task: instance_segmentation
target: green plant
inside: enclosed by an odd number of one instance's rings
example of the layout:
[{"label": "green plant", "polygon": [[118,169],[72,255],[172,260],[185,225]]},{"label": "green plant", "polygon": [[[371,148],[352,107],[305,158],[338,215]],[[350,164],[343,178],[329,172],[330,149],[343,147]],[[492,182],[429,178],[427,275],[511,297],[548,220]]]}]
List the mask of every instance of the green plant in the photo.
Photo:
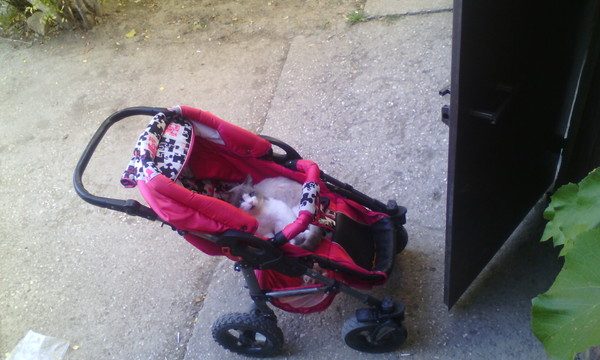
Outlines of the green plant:
[{"label": "green plant", "polygon": [[578,184],[568,184],[561,187],[552,195],[550,204],[544,213],[544,218],[548,221],[541,241],[553,240],[554,246],[563,246],[559,256],[564,257],[564,265],[550,289],[532,300],[532,330],[543,345],[548,355],[553,359],[572,360],[577,353],[600,344],[600,169],[596,169]]},{"label": "green plant", "polygon": [[17,24],[23,22],[25,19],[25,14],[24,10],[19,10],[13,6],[9,6],[4,9],[4,11],[0,11],[0,28],[4,30],[11,29]]},{"label": "green plant", "polygon": [[29,16],[38,11],[43,12],[44,16],[41,20],[46,23],[56,23],[86,29],[90,29],[94,22],[95,17],[101,14],[101,8],[99,0],[0,0],[0,5],[6,6],[6,12],[0,19],[0,25],[3,29],[7,29],[17,23],[22,22]]},{"label": "green plant", "polygon": [[360,22],[364,22],[368,21],[366,14],[362,11],[357,10],[347,14],[346,19],[347,17],[347,23],[353,25]]}]

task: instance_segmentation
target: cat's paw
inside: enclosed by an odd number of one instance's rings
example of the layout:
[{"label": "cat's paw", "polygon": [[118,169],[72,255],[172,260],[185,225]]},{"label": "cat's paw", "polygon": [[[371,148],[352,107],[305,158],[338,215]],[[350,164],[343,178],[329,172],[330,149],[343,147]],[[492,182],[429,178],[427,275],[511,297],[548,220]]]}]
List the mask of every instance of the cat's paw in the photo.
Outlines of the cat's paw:
[{"label": "cat's paw", "polygon": [[321,230],[318,226],[310,225],[308,229],[301,233],[299,236],[302,235],[304,239],[300,246],[305,249],[310,251],[314,251],[320,244],[322,239],[322,235]]},{"label": "cat's paw", "polygon": [[301,233],[291,240],[290,239],[290,243],[296,246],[300,246],[306,242],[307,238],[305,234],[303,233]]}]

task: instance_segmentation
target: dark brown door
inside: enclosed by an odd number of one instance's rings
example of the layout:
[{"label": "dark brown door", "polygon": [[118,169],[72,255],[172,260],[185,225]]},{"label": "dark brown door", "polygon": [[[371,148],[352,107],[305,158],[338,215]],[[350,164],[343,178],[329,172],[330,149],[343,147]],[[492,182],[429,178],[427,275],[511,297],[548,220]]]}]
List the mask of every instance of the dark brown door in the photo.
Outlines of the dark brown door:
[{"label": "dark brown door", "polygon": [[452,307],[534,205],[554,184],[560,157],[569,142],[564,139],[569,130],[582,84],[582,70],[588,61],[591,39],[586,36],[597,20],[598,0],[589,1],[455,0],[451,92],[449,119],[450,132],[445,275],[445,303]]}]

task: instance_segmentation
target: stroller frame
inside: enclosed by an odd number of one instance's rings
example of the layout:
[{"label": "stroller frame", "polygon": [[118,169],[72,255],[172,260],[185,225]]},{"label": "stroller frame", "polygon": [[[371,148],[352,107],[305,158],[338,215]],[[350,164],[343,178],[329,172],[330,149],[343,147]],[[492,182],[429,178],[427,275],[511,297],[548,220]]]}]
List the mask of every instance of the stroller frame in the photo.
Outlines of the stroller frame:
[{"label": "stroller frame", "polygon": [[[219,245],[224,251],[224,255],[235,261],[234,270],[242,273],[253,303],[249,312],[227,314],[219,318],[213,325],[212,332],[214,339],[228,350],[248,356],[263,357],[278,355],[283,346],[283,334],[277,323],[275,312],[268,305],[272,300],[308,295],[344,293],[362,302],[369,307],[356,310],[355,314],[344,323],[342,337],[347,345],[359,351],[375,353],[388,352],[397,349],[407,339],[407,331],[403,324],[405,308],[403,303],[387,296],[379,299],[363,293],[335,279],[323,275],[311,267],[315,263],[335,271],[348,271],[320,257],[311,255],[294,258],[284,256],[280,248],[288,240],[277,236],[268,241],[252,234],[236,230],[228,230],[220,234],[192,234]],[[83,174],[97,147],[111,126],[126,118],[139,115],[153,116],[166,109],[151,107],[134,107],[115,112],[102,123],[86,147],[76,167],[74,175],[74,186],[79,196],[90,204],[154,221],[160,220],[182,235],[187,233],[162,220],[153,209],[131,199],[125,200],[95,196],[86,190],[82,180]],[[384,245],[393,248],[384,272],[389,273],[393,265],[393,256],[403,250],[407,243],[408,237],[404,228],[406,209],[392,201],[385,204],[356,190],[351,186],[320,171],[320,180],[331,190],[369,209],[388,215],[390,220],[387,225],[393,234],[394,242]],[[318,286],[284,290],[262,290],[255,270],[272,270],[290,277],[304,276],[313,279]],[[272,161],[292,169],[301,157],[291,146],[277,139],[267,136],[259,136],[285,152],[272,154]]]}]

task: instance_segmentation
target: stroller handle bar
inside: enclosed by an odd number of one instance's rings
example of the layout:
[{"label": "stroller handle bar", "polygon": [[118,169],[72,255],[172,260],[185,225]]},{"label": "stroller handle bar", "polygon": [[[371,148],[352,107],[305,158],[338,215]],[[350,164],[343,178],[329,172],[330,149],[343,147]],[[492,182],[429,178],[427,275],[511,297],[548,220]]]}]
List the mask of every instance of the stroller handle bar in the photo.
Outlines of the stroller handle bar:
[{"label": "stroller handle bar", "polygon": [[83,174],[97,147],[111,126],[120,121],[126,118],[139,115],[155,116],[158,113],[166,110],[166,108],[148,107],[131,107],[116,112],[107,118],[96,131],[83,153],[75,169],[74,176],[74,186],[77,193],[82,199],[91,204],[100,207],[123,212],[132,215],[138,216],[150,220],[157,220],[158,216],[150,207],[143,205],[137,201],[132,199],[124,200],[97,196],[92,194],[85,189],[82,179]]}]

